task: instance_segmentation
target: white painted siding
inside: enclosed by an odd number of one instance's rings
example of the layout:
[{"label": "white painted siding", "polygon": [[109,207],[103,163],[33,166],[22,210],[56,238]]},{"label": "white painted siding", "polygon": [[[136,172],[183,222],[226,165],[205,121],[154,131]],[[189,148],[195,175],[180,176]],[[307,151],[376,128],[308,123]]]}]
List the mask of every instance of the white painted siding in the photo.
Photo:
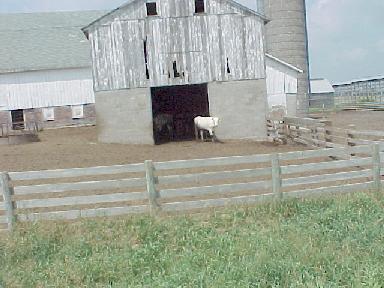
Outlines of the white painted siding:
[{"label": "white painted siding", "polygon": [[76,69],[50,70],[18,73],[0,74],[0,110],[2,105],[4,110],[26,109],[71,105],[91,104],[95,103],[92,80],[92,73],[90,68],[80,68]]},{"label": "white painted siding", "polygon": [[274,106],[282,106],[287,107],[287,97],[291,96],[287,94],[293,95],[297,93],[298,81],[297,81],[299,73],[291,68],[280,63],[266,56],[266,80],[267,84],[268,104],[270,109]]},{"label": "white painted siding", "polygon": [[7,94],[5,90],[3,91],[0,87],[0,111],[8,110],[7,109],[8,105],[7,102],[8,104],[7,98]]}]

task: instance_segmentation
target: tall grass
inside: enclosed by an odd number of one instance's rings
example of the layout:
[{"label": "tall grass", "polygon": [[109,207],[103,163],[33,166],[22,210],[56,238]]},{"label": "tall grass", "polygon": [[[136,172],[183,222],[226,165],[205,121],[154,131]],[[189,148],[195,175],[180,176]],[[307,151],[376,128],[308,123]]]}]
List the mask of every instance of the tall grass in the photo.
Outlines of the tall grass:
[{"label": "tall grass", "polygon": [[363,193],[352,196],[329,199],[285,202],[281,204],[271,204],[250,208],[227,209],[206,214],[165,217],[154,219],[149,217],[91,220],[75,223],[47,223],[19,226],[13,234],[0,239],[0,286],[11,287],[227,287],[384,287],[384,202],[381,196]]}]

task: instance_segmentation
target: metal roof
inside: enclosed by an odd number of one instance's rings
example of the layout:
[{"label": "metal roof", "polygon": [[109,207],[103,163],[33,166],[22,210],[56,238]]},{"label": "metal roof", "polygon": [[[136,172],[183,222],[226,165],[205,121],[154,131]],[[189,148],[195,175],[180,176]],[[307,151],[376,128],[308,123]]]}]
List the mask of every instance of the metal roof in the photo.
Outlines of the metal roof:
[{"label": "metal roof", "polygon": [[82,32],[81,27],[105,14],[105,11],[81,11],[79,12],[60,12],[36,13],[0,14],[0,73],[5,73],[29,71],[53,69],[61,69],[83,67],[87,67],[91,66],[89,43]]},{"label": "metal roof", "polygon": [[311,88],[311,93],[313,94],[330,93],[334,93],[335,91],[328,79],[319,78],[321,79],[312,79],[310,80]]},{"label": "metal roof", "polygon": [[350,85],[354,83],[361,82],[366,82],[371,81],[380,80],[384,79],[384,75],[379,75],[379,76],[363,78],[353,80],[349,81],[341,82],[333,84],[334,88],[336,86]]},{"label": "metal roof", "polygon": [[295,66],[288,63],[270,54],[266,53],[266,57],[271,59],[291,69],[299,73],[303,73],[303,70],[300,69],[296,67]]}]

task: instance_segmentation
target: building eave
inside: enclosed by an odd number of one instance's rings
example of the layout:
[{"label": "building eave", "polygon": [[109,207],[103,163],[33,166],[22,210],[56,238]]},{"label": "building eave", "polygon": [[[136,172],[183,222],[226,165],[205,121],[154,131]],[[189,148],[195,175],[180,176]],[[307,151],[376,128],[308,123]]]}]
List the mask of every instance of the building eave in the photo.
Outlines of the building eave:
[{"label": "building eave", "polygon": [[269,58],[289,68],[299,73],[304,73],[304,71],[296,67],[295,66],[288,63],[270,54],[266,53],[265,56]]}]

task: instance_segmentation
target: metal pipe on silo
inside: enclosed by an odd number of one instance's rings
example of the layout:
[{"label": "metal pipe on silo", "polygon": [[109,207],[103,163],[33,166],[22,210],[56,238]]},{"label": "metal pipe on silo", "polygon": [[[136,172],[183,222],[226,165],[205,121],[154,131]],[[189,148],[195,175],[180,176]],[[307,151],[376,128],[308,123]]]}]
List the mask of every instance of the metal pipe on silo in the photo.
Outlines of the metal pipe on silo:
[{"label": "metal pipe on silo", "polygon": [[304,117],[308,112],[309,105],[308,96],[310,92],[309,69],[308,39],[307,35],[306,6],[305,0],[264,0],[264,10],[265,14],[270,21],[266,26],[266,47],[267,52],[280,59],[299,68],[305,72],[299,76],[298,82],[297,105],[297,114]]}]

